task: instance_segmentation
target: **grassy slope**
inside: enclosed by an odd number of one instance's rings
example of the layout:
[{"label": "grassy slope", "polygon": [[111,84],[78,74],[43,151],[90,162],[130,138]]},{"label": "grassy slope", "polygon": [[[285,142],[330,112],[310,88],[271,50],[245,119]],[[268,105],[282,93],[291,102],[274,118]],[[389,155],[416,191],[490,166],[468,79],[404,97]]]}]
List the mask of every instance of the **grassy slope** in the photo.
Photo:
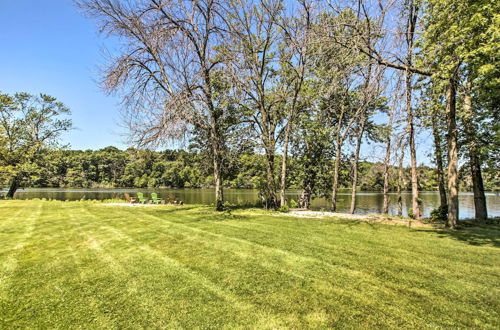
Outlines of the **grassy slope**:
[{"label": "grassy slope", "polygon": [[233,217],[216,214],[203,207],[130,208],[105,206],[86,202],[0,201],[0,328],[25,327],[93,328],[152,327],[214,328],[253,327],[257,328],[352,327],[432,328],[442,327],[499,328],[500,250],[499,229],[467,229],[456,233],[338,220],[316,220],[274,216],[257,211],[237,211]]}]

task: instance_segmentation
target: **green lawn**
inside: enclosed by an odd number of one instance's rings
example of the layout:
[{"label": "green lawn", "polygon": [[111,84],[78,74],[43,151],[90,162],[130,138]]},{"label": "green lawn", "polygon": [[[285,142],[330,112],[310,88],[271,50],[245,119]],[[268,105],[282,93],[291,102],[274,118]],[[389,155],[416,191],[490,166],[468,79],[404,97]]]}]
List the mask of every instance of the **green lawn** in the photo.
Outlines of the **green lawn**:
[{"label": "green lawn", "polygon": [[235,211],[231,217],[200,206],[140,208],[105,206],[90,202],[24,201],[0,201],[0,328],[28,327],[45,328],[308,328],[367,328],[378,327],[401,328],[500,328],[500,228],[481,229],[475,228],[455,232],[366,223],[336,219],[300,219],[257,211]]}]

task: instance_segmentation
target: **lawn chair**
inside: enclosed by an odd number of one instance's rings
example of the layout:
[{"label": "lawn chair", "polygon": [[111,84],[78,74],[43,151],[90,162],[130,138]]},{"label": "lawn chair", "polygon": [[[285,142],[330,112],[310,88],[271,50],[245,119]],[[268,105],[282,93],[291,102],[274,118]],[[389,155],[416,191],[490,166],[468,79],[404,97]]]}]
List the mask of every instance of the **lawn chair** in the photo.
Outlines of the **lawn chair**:
[{"label": "lawn chair", "polygon": [[151,198],[153,203],[156,204],[163,204],[166,202],[162,199],[159,199],[157,193],[151,193]]},{"label": "lawn chair", "polygon": [[144,204],[146,204],[148,200],[146,199],[148,198],[145,198],[143,193],[137,193],[137,196],[139,203]]},{"label": "lawn chair", "polygon": [[127,193],[125,193],[124,196],[126,201],[127,201],[132,204],[137,202],[137,198],[136,197],[132,197]]}]

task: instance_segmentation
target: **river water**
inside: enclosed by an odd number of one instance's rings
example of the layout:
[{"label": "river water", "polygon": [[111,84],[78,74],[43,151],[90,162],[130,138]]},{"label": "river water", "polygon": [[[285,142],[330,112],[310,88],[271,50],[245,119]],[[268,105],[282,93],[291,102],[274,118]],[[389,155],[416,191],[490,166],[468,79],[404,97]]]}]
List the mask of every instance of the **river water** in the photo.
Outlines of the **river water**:
[{"label": "river water", "polygon": [[[214,202],[214,193],[212,189],[77,189],[49,188],[37,189],[33,188],[18,191],[15,195],[15,199],[26,199],[41,198],[61,200],[78,200],[83,199],[100,200],[117,198],[122,200],[124,193],[134,194],[138,192],[148,193],[155,192],[164,199],[170,194],[174,195],[176,199],[181,200],[187,204],[204,204],[209,205]],[[357,206],[356,213],[362,214],[373,213],[382,213],[383,195],[379,192],[358,192],[357,197]],[[224,189],[224,199],[234,204],[244,206],[259,206],[258,190],[242,189]],[[474,217],[473,193],[462,192],[459,196],[460,207],[459,214],[461,219]],[[437,192],[421,192],[421,196],[424,216],[429,216],[431,211],[439,205],[439,196]],[[488,212],[490,217],[500,217],[500,193],[486,193]],[[338,212],[348,212],[351,200],[351,193],[347,191],[341,191],[338,195]],[[328,210],[331,204],[329,199],[317,198],[313,200],[311,208],[317,210],[323,209]],[[397,194],[390,194],[390,207],[389,214],[393,215],[397,213]],[[407,209],[411,207],[411,192],[403,193],[404,214],[407,215]],[[300,192],[292,190],[287,192],[288,200],[297,200]]]}]

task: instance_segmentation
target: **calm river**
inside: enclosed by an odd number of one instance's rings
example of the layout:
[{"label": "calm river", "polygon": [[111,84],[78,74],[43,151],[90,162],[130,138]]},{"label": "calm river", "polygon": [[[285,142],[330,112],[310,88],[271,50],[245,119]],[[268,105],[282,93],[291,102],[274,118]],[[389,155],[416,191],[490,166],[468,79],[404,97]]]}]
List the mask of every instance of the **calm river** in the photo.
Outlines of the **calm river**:
[{"label": "calm river", "polygon": [[[163,198],[170,194],[187,204],[210,204],[214,202],[214,194],[212,189],[78,189],[47,188],[43,189],[30,189],[20,190],[15,194],[15,198],[20,199],[47,198],[45,199],[68,200],[93,199],[98,200],[117,198],[122,199],[124,193],[133,194],[140,191],[146,193],[156,192]],[[369,213],[381,213],[383,202],[383,195],[378,192],[358,192],[356,213],[364,214]],[[238,189],[224,189],[224,199],[234,204],[246,206],[259,206],[258,190]],[[460,218],[474,218],[473,194],[464,192],[459,194],[460,208]],[[430,212],[439,205],[439,197],[437,192],[421,192],[424,216],[429,216]],[[487,193],[487,204],[489,217],[500,217],[500,193]],[[338,212],[348,212],[351,198],[350,192],[339,192]],[[328,210],[330,206],[330,200],[323,198],[317,198],[312,203],[312,208],[317,210],[322,209]],[[397,210],[397,194],[391,194],[391,203],[390,214],[395,214]],[[403,194],[404,212],[411,206],[411,193]],[[298,199],[299,191],[288,191],[288,199]]]}]

